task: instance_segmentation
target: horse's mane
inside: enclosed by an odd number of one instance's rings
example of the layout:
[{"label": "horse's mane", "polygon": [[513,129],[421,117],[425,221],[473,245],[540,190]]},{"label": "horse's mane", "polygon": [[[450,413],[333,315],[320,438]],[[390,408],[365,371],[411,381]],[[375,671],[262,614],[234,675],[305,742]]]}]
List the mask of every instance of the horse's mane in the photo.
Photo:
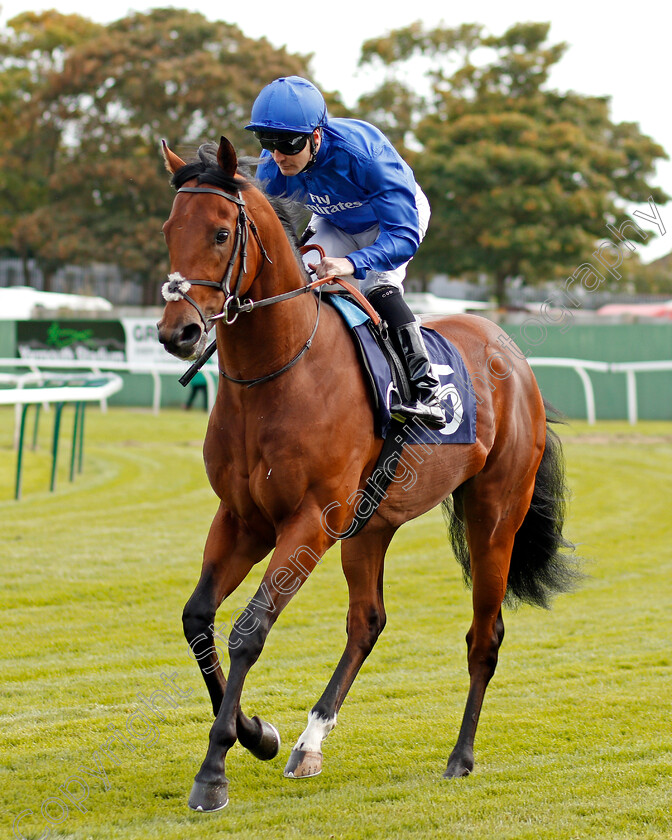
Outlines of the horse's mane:
[{"label": "horse's mane", "polygon": [[218,146],[212,142],[201,144],[197,151],[197,157],[176,171],[172,177],[171,184],[175,189],[179,189],[189,180],[196,179],[198,184],[208,184],[220,188],[225,191],[235,193],[239,190],[243,191],[253,186],[263,192],[279,219],[293,248],[297,251],[299,242],[297,231],[301,226],[305,212],[303,205],[297,201],[286,196],[274,196],[266,194],[263,181],[254,178],[251,173],[251,168],[260,164],[260,158],[244,157],[239,160],[240,165],[236,176],[230,176],[222,170],[217,160]]}]

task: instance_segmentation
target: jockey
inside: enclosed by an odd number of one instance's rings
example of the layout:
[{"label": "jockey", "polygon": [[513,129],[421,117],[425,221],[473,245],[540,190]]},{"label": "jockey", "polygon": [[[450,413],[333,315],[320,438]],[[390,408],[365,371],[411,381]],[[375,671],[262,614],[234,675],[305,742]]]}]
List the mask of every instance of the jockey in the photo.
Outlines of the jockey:
[{"label": "jockey", "polygon": [[419,420],[436,429],[444,426],[445,420],[438,396],[439,383],[433,374],[420,329],[402,294],[406,267],[417,250],[428,226],[430,207],[411,170],[384,135],[375,127],[360,120],[328,118],[324,97],[312,83],[295,75],[278,79],[266,86],[255,100],[247,129],[253,132],[263,148],[258,175],[269,194],[296,197],[313,213],[303,242],[322,246],[326,256],[316,265],[308,264],[320,279],[333,275],[342,278],[354,276],[367,298],[387,324],[406,363],[413,394],[411,403],[391,406],[392,414]]}]

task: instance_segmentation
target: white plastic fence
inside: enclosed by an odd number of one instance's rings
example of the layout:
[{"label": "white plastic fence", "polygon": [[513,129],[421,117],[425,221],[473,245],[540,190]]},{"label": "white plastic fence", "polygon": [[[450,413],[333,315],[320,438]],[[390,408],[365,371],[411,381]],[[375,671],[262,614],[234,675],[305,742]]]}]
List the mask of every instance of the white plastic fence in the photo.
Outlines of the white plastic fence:
[{"label": "white plastic fence", "polygon": [[102,375],[98,371],[97,376],[103,376],[102,380],[91,384],[92,375],[83,375],[80,381],[46,385],[45,382],[48,378],[44,373],[38,372],[17,375],[0,372],[0,386],[9,386],[0,389],[0,405],[15,405],[15,415],[14,449],[18,448],[22,406],[33,404],[92,402],[106,403],[107,398],[121,390],[123,383],[121,377],[115,374]]},{"label": "white plastic fence", "polygon": [[665,371],[672,371],[672,361],[656,361],[654,362],[640,362],[612,363],[610,367],[611,372],[623,372],[626,376],[628,419],[631,425],[636,424],[638,419],[638,404],[637,399],[636,376],[636,372]]},{"label": "white plastic fence", "polygon": [[[588,371],[606,373],[624,373],[626,378],[628,421],[633,425],[637,423],[638,413],[636,374],[641,372],[672,371],[672,360],[614,363],[568,358],[531,357],[528,361],[532,367],[551,367],[570,368],[576,372],[583,386],[587,420],[590,425],[596,423],[596,412],[594,390]],[[0,368],[27,368],[37,374],[44,369],[89,370],[95,373],[113,371],[151,375],[153,382],[152,410],[158,414],[161,400],[161,374],[170,374],[179,377],[186,369],[185,363],[168,360],[162,363],[147,364],[123,362],[108,362],[101,364],[93,364],[88,361],[72,361],[24,360],[16,358],[0,358]],[[218,374],[216,363],[213,359],[202,368],[206,381],[209,410],[213,406],[216,393]]]},{"label": "white plastic fence", "polygon": [[596,414],[594,390],[588,371],[610,372],[610,363],[566,358],[556,358],[534,357],[527,360],[532,367],[538,366],[571,368],[577,373],[583,385],[587,420],[589,424],[596,424]]},{"label": "white plastic fence", "polygon": [[[99,363],[83,360],[56,360],[0,358],[0,368],[28,368],[33,374],[39,374],[46,369],[71,370],[86,370],[96,374],[106,371],[112,371],[148,375],[152,377],[153,385],[152,407],[155,414],[159,413],[161,401],[161,374],[172,375],[179,378],[190,365],[168,359],[164,362],[151,364],[111,361]],[[214,404],[218,375],[218,369],[215,361],[209,361],[201,370],[205,377],[209,411]],[[101,399],[101,408],[106,409],[106,401]]]},{"label": "white plastic fence", "polygon": [[567,358],[554,358],[535,357],[527,359],[531,366],[559,367],[570,368],[574,370],[580,378],[584,389],[587,421],[591,425],[596,422],[596,415],[594,391],[588,370],[610,373],[626,373],[626,379],[628,418],[630,425],[636,425],[638,418],[638,410],[636,380],[636,372],[672,371],[672,361],[658,361],[611,363]]},{"label": "white plastic fence", "polygon": [[76,374],[54,375],[31,373],[21,375],[0,373],[0,405],[15,405],[15,429],[14,444],[18,454],[15,484],[15,500],[21,499],[21,486],[26,414],[31,404],[36,406],[35,435],[38,427],[39,409],[42,404],[55,404],[54,427],[52,442],[52,460],[50,490],[55,490],[57,460],[62,410],[66,404],[73,404],[75,408],[75,419],[72,438],[70,480],[74,480],[77,456],[79,450],[79,471],[81,472],[84,426],[85,403],[104,400],[121,389],[123,384],[121,376],[110,372],[102,374]]}]

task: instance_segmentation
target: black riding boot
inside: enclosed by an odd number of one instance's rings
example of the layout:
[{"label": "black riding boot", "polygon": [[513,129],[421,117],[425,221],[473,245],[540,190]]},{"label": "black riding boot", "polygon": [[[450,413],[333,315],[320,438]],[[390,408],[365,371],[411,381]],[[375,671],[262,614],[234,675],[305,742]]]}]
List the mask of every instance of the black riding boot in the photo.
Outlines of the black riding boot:
[{"label": "black riding boot", "polygon": [[445,424],[445,416],[438,397],[439,383],[433,373],[420,328],[400,291],[395,287],[387,286],[374,289],[367,297],[380,315],[386,322],[399,349],[407,370],[413,398],[406,404],[391,405],[391,414],[408,420],[418,419],[431,428],[442,428]]},{"label": "black riding boot", "polygon": [[431,428],[442,428],[445,424],[445,416],[438,397],[439,383],[433,373],[419,325],[415,321],[394,328],[394,333],[406,364],[414,400],[405,405],[391,406],[391,413],[410,419],[419,419]]}]

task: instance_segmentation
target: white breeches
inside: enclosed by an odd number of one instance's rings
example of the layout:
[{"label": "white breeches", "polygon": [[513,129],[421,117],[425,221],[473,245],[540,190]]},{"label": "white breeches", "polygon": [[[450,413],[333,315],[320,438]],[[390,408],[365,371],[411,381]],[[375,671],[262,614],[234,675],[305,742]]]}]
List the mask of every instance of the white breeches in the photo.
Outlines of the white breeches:
[{"label": "white breeches", "polygon": [[[379,235],[379,226],[375,225],[359,233],[353,234],[346,233],[321,216],[314,214],[308,224],[315,232],[306,244],[316,244],[322,247],[327,257],[338,258],[344,257],[348,254],[366,247],[374,243]],[[392,285],[402,290],[409,260],[393,270],[383,272],[369,271],[363,280],[358,281],[351,277],[347,278],[349,282],[359,286],[361,292],[366,295],[378,285]],[[421,188],[416,185],[416,206],[418,210],[420,241],[424,238],[431,214],[429,203]],[[304,262],[307,268],[309,263],[319,262],[317,253],[313,251],[304,255]]]}]

